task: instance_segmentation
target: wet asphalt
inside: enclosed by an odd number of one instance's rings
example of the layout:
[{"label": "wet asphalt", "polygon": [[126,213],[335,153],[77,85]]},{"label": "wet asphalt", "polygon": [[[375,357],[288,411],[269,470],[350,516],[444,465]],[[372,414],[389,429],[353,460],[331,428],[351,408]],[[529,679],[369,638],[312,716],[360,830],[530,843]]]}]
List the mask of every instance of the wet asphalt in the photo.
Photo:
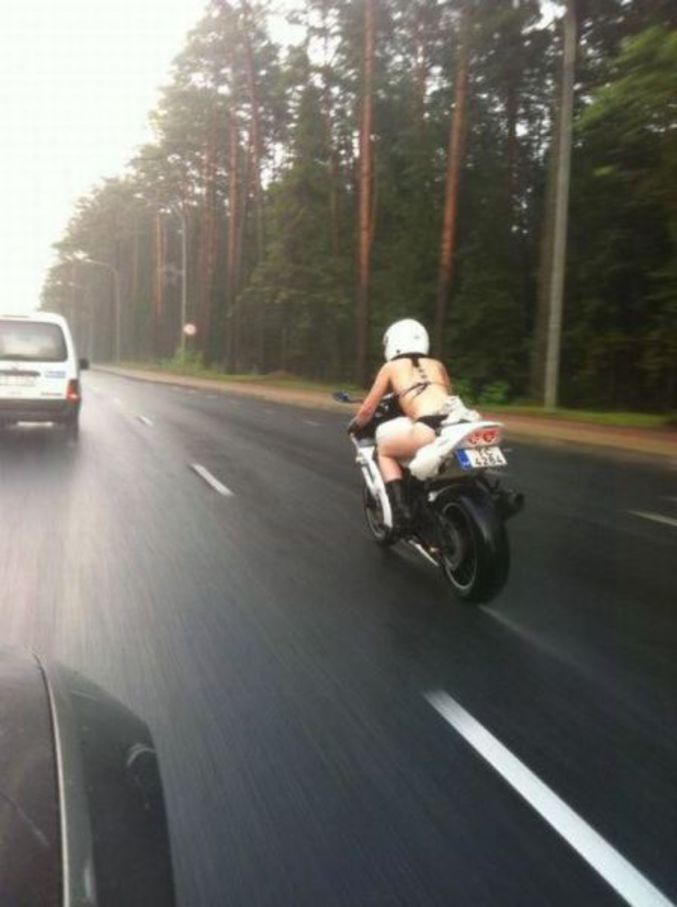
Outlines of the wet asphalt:
[{"label": "wet asphalt", "polygon": [[[370,541],[363,523],[359,480],[341,415],[274,404],[260,399],[137,382],[94,371],[86,375],[80,441],[68,445],[58,432],[38,427],[13,428],[0,437],[0,639],[79,669],[139,713],[151,726],[161,761],[170,820],[177,889],[181,905],[599,905],[624,903],[611,887],[432,707],[426,696],[440,690],[452,697],[663,894],[677,900],[677,725],[675,721],[677,628],[677,472],[665,462],[632,462],[560,448],[511,445],[508,481],[527,495],[527,510],[510,524],[513,568],[506,589],[493,604],[479,608],[458,602],[435,569],[408,549],[380,550]],[[192,467],[197,463],[222,486],[209,485]]]}]

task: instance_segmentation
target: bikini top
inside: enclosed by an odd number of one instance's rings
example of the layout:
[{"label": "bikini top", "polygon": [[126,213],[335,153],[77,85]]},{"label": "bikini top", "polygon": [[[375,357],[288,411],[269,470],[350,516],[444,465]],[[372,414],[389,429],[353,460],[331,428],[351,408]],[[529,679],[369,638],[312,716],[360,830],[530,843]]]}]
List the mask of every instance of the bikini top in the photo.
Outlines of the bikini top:
[{"label": "bikini top", "polygon": [[414,354],[401,354],[393,358],[398,359],[406,358],[411,360],[412,364],[418,373],[421,380],[417,381],[408,388],[396,395],[400,399],[412,392],[415,391],[412,399],[416,397],[430,386],[435,384],[445,387],[447,386],[441,382],[437,382],[429,379],[420,361],[421,356]]}]

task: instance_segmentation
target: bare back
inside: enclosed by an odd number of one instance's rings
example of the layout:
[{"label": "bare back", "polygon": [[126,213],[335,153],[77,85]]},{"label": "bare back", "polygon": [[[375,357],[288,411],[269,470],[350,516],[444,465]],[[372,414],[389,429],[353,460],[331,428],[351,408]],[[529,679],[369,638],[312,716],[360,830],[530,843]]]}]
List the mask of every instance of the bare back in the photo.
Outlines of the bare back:
[{"label": "bare back", "polygon": [[409,357],[392,360],[386,367],[390,385],[398,396],[401,408],[406,415],[415,420],[425,415],[430,415],[438,411],[442,407],[452,390],[450,378],[444,365],[437,360],[425,357],[418,357],[418,368]]}]

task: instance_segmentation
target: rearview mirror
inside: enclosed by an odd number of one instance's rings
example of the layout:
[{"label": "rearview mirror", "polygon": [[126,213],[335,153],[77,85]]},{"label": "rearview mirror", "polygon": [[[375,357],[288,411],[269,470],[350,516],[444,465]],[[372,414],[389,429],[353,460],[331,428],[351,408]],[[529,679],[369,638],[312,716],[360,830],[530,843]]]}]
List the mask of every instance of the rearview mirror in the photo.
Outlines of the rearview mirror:
[{"label": "rearview mirror", "polygon": [[48,905],[97,904],[101,907],[124,905],[147,905],[175,907],[171,855],[160,768],[151,734],[144,721],[92,682],[57,663],[46,663],[30,653],[0,647],[0,736],[12,744],[0,748],[0,783],[4,799],[0,813],[0,831],[3,844],[1,904]]}]

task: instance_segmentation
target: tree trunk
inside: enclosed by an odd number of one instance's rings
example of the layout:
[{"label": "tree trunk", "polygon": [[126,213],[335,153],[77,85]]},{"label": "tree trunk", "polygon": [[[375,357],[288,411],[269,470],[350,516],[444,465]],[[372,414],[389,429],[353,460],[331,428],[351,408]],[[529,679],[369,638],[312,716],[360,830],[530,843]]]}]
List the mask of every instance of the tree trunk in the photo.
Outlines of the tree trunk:
[{"label": "tree trunk", "polygon": [[373,119],[373,81],[375,46],[375,22],[376,0],[365,0],[365,36],[363,58],[363,79],[362,112],[360,135],[358,273],[356,319],[356,377],[359,385],[366,385],[368,378],[369,295],[370,267],[370,252],[373,235],[373,148],[372,141]]},{"label": "tree trunk", "polygon": [[231,94],[229,113],[229,152],[228,163],[229,185],[228,220],[227,270],[226,281],[225,346],[227,353],[228,368],[232,366],[235,353],[235,335],[232,318],[235,305],[238,280],[240,223],[240,190],[238,169],[239,161],[239,135],[235,97]]},{"label": "tree trunk", "polygon": [[165,303],[165,292],[164,281],[166,257],[166,238],[163,220],[159,212],[155,214],[154,246],[154,260],[155,264],[154,271],[153,298],[153,342],[155,358],[163,355],[162,332]]},{"label": "tree trunk", "polygon": [[518,152],[518,141],[516,131],[516,127],[518,111],[517,96],[514,85],[510,84],[507,89],[506,96],[506,126],[507,130],[506,153],[506,166],[507,172],[506,189],[511,230],[515,225],[516,208],[515,204],[516,194]]},{"label": "tree trunk", "polygon": [[217,112],[214,108],[207,141],[203,181],[204,187],[204,197],[200,229],[198,256],[199,306],[198,325],[202,349],[207,361],[211,360],[212,351],[210,341],[213,287],[217,249],[216,210],[217,130]]},{"label": "tree trunk", "polygon": [[442,233],[434,331],[434,347],[438,356],[442,358],[444,354],[444,330],[447,312],[447,305],[453,278],[459,183],[464,150],[466,112],[469,75],[470,11],[467,2],[462,11],[460,27],[453,116],[450,129],[445,200]]},{"label": "tree trunk", "polygon": [[132,331],[130,349],[132,357],[136,358],[140,355],[145,355],[146,351],[142,349],[139,340],[139,322],[138,317],[139,291],[140,251],[139,247],[140,239],[140,233],[139,226],[137,223],[132,239],[130,278],[129,299],[130,308],[132,316]]},{"label": "tree trunk", "polygon": [[242,257],[245,246],[245,233],[247,226],[250,196],[252,160],[251,135],[249,135],[250,144],[246,146],[241,165],[240,185],[241,189],[239,201],[239,220],[236,251],[236,278],[234,290],[234,301],[231,311],[233,326],[233,341],[234,345],[232,366],[235,371],[241,370],[243,354],[242,345],[243,321],[243,313],[240,307],[240,291],[242,283]]},{"label": "tree trunk", "polygon": [[418,3],[415,15],[414,28],[414,41],[415,45],[414,58],[414,73],[416,114],[418,131],[421,138],[425,136],[425,125],[426,101],[431,62],[429,45],[430,37],[430,31],[426,18],[426,9],[424,3]]},{"label": "tree trunk", "polygon": [[247,0],[241,0],[244,22],[243,34],[245,54],[248,90],[251,109],[250,132],[251,157],[252,163],[251,171],[254,203],[254,211],[256,231],[256,244],[257,262],[262,260],[264,252],[264,224],[261,187],[262,136],[259,91],[256,75],[250,32],[251,26],[250,7]]},{"label": "tree trunk", "polygon": [[323,57],[322,73],[323,111],[329,170],[329,185],[328,198],[330,222],[330,248],[334,257],[338,257],[340,253],[340,220],[339,197],[339,175],[338,156],[334,138],[334,114],[330,80],[331,66],[329,58],[329,43],[328,2],[323,2],[322,7]]}]

